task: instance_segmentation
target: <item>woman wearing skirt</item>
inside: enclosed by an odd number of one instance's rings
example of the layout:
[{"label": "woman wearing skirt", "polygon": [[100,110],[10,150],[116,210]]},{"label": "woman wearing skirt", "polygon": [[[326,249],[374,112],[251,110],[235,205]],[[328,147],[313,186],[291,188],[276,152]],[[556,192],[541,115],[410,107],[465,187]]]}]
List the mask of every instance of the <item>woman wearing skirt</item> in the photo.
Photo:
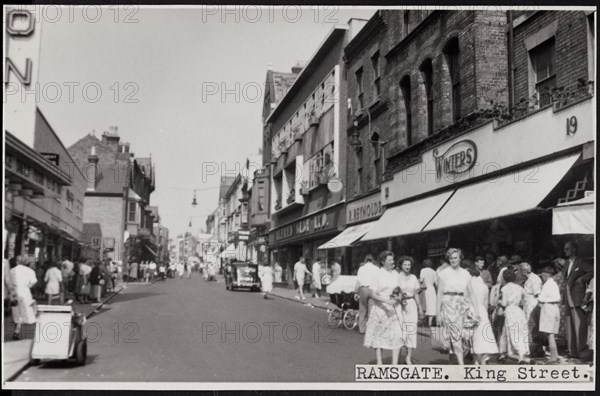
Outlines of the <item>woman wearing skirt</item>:
[{"label": "woman wearing skirt", "polygon": [[417,294],[420,288],[420,284],[416,276],[410,273],[414,265],[414,261],[411,257],[405,256],[400,258],[399,263],[401,271],[398,276],[398,281],[401,293],[400,300],[401,304],[395,309],[402,311],[398,314],[402,317],[402,330],[406,340],[407,354],[405,360],[406,364],[412,364],[412,352],[417,346],[417,330],[419,317],[423,317],[423,311],[417,298]]},{"label": "woman wearing skirt", "polygon": [[375,348],[376,354],[377,364],[383,364],[382,357],[382,349],[388,350],[392,350],[392,365],[398,364],[400,348],[405,345],[403,338],[401,327],[401,319],[398,314],[399,310],[395,309],[398,304],[391,296],[395,288],[398,287],[398,275],[394,268],[394,256],[392,252],[385,251],[380,254],[380,259],[382,266],[373,281],[370,292],[368,317],[363,346],[370,348]]},{"label": "woman wearing skirt", "polygon": [[460,262],[464,258],[461,249],[451,248],[447,251],[446,256],[450,263],[450,265],[440,272],[438,276],[437,321],[437,325],[441,327],[441,341],[443,346],[456,356],[459,365],[464,365],[464,358],[463,354],[465,341],[471,336],[466,333],[464,323],[469,306],[467,287],[470,278],[470,274],[464,269],[460,267]]},{"label": "woman wearing skirt", "polygon": [[478,318],[478,322],[473,330],[472,345],[472,352],[475,356],[476,364],[485,365],[489,358],[488,354],[498,354],[498,349],[495,338],[493,333],[488,315],[488,304],[489,294],[487,286],[481,277],[479,269],[473,265],[469,270],[471,277],[467,287],[470,300],[473,308]]},{"label": "woman wearing skirt", "polygon": [[516,283],[516,273],[511,269],[506,269],[503,273],[503,277],[506,283],[501,290],[501,299],[500,304],[504,309],[504,313],[505,319],[499,347],[500,353],[507,355],[513,359],[518,360],[519,364],[529,364],[531,361],[526,356],[529,352],[528,322],[524,312],[519,306],[524,296],[524,289]]}]

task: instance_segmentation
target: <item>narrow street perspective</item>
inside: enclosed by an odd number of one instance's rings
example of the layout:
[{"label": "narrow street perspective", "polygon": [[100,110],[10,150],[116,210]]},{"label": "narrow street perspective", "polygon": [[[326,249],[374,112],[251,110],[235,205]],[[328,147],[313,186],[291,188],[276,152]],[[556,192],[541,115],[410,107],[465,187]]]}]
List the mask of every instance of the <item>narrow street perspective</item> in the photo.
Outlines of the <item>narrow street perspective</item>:
[{"label": "narrow street perspective", "polygon": [[76,389],[297,390],[533,390],[588,391],[595,388],[596,336],[595,283],[596,249],[596,5],[573,6],[478,6],[199,5],[179,6],[123,5],[5,5],[3,254],[3,386],[12,389]]}]

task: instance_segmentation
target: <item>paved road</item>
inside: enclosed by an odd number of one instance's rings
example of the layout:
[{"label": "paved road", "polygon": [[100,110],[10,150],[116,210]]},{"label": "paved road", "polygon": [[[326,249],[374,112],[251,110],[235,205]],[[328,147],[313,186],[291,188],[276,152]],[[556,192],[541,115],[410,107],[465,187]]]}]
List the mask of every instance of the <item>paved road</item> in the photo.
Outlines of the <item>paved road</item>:
[{"label": "paved road", "polygon": [[[149,285],[130,286],[110,301],[101,312],[90,319],[86,327],[88,338],[88,364],[82,368],[62,361],[47,362],[25,370],[15,381],[95,381],[218,382],[222,381],[263,382],[322,382],[353,381],[354,363],[374,363],[374,352],[362,347],[362,336],[356,332],[343,329],[330,330],[327,326],[327,313],[323,310],[304,306],[291,301],[277,298],[265,301],[260,293],[226,291],[222,283],[206,282],[199,278],[186,279],[173,279]],[[415,363],[447,363],[448,357],[430,349],[429,338],[423,337],[418,341],[422,344],[415,354]]]}]

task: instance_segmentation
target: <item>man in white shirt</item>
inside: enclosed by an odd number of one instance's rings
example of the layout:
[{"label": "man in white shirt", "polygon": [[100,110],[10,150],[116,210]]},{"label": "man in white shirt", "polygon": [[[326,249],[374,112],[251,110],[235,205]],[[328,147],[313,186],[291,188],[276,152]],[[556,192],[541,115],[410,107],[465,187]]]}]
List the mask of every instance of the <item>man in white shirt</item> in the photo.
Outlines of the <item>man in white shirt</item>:
[{"label": "man in white shirt", "polygon": [[547,266],[540,275],[543,283],[538,299],[541,307],[539,326],[540,332],[546,333],[548,337],[548,341],[550,352],[550,362],[555,362],[559,361],[555,337],[559,330],[560,322],[560,310],[559,306],[561,301],[561,296],[559,288],[553,277],[555,272],[553,267]]},{"label": "man in white shirt", "polygon": [[366,326],[368,315],[368,301],[370,294],[370,290],[374,285],[374,281],[379,271],[379,267],[374,264],[372,255],[367,255],[357,274],[357,289],[360,297],[359,302],[359,319],[358,317],[359,333],[364,334],[366,330]]},{"label": "man in white shirt", "polygon": [[155,274],[156,276],[157,264],[152,260],[150,263],[148,268],[149,272],[150,282],[153,282],[154,278]]}]

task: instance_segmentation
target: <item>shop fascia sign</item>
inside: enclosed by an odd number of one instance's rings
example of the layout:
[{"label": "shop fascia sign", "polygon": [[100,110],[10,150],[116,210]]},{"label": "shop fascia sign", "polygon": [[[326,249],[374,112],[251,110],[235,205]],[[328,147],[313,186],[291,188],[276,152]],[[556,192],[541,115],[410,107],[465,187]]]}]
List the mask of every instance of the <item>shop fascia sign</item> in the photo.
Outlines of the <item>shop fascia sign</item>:
[{"label": "shop fascia sign", "polygon": [[331,227],[333,222],[329,220],[331,214],[327,212],[324,212],[319,214],[311,216],[279,229],[275,233],[275,238],[277,241],[291,238],[325,230]]},{"label": "shop fascia sign", "polygon": [[452,145],[442,154],[438,154],[438,148],[434,149],[432,153],[435,162],[436,180],[440,180],[447,175],[457,175],[468,171],[475,165],[477,158],[477,146],[472,140],[462,140]]},{"label": "shop fascia sign", "polygon": [[[550,107],[534,113],[525,118],[500,127],[490,122],[423,152],[420,160],[394,173],[393,179],[382,183],[381,199],[384,206],[416,196],[430,192],[478,177],[485,177],[490,180],[495,180],[497,174],[507,168],[516,167],[521,164],[543,158],[594,141],[596,131],[593,120],[589,115],[596,111],[592,99],[576,103],[566,108],[557,110]],[[516,168],[515,179],[518,183],[536,178],[537,167],[521,171]]]},{"label": "shop fascia sign", "polygon": [[347,213],[347,224],[350,224],[379,217],[383,212],[383,207],[381,203],[381,194],[377,194],[372,196],[355,201],[347,204],[346,215]]}]

